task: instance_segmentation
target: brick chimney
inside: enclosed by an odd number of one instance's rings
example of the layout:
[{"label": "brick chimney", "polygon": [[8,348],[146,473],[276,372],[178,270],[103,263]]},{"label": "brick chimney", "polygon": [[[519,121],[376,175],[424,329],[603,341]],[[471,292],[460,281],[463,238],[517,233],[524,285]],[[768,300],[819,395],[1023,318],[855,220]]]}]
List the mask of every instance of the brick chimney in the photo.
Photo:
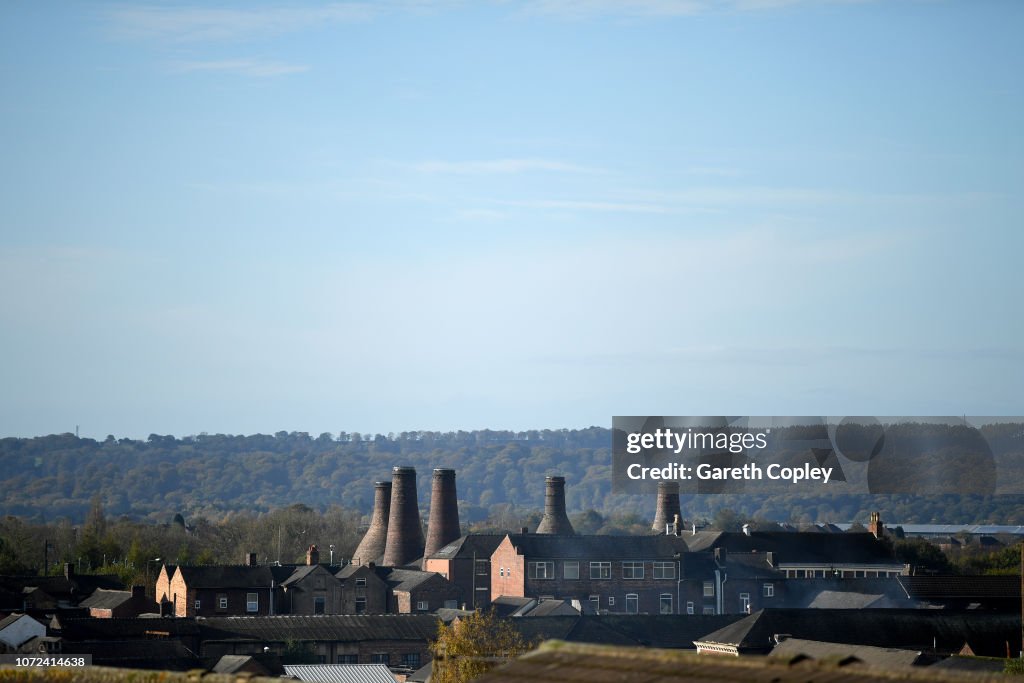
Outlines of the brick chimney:
[{"label": "brick chimney", "polygon": [[[679,483],[675,481],[659,481],[658,486],[658,492],[655,517],[652,526],[652,530],[660,534],[669,533],[666,528],[681,518],[681,512],[679,494]],[[672,529],[671,533],[676,533],[677,529]]]},{"label": "brick chimney", "polygon": [[246,554],[244,560],[244,566],[249,567],[253,567],[257,566],[257,553],[251,552]]},{"label": "brick chimney", "polygon": [[546,481],[545,512],[535,533],[544,534],[573,535],[575,532],[566,514],[565,497],[565,478],[561,476],[547,476]]},{"label": "brick chimney", "polygon": [[391,500],[385,550],[383,556],[383,566],[398,567],[408,565],[423,555],[424,541],[418,505],[415,467],[393,467]]},{"label": "brick chimney", "polygon": [[392,490],[392,482],[378,481],[375,485],[374,505],[369,528],[353,554],[353,562],[359,564],[367,564],[378,561],[384,553],[386,545]]},{"label": "brick chimney", "polygon": [[424,552],[424,564],[425,559],[461,536],[455,479],[457,474],[454,469],[434,469],[433,473],[431,497],[427,536]]},{"label": "brick chimney", "polygon": [[885,531],[884,524],[881,519],[880,513],[876,511],[871,513],[869,519],[868,531],[873,534],[876,539],[880,538],[885,535]]},{"label": "brick chimney", "polygon": [[319,564],[319,553],[317,545],[310,545],[307,551],[306,558],[306,562],[307,566],[311,566]]}]

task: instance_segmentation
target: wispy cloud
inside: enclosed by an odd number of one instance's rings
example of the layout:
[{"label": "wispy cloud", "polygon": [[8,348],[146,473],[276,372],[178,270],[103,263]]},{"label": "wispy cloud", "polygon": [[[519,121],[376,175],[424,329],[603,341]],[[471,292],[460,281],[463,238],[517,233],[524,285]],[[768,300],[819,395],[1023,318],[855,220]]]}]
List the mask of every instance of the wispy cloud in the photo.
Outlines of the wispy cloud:
[{"label": "wispy cloud", "polygon": [[658,17],[674,17],[689,16],[718,11],[732,12],[763,11],[786,8],[799,5],[830,4],[849,4],[874,0],[532,0],[525,5],[527,13],[573,18],[587,18],[597,16]]},{"label": "wispy cloud", "polygon": [[144,40],[163,40],[172,42],[227,41],[247,40],[273,34],[278,34],[330,23],[362,21],[373,17],[378,11],[371,3],[348,2],[318,6],[270,7],[243,9],[196,7],[172,7],[159,5],[139,6],[116,6],[108,12],[114,34],[121,38]]},{"label": "wispy cloud", "polygon": [[176,73],[209,72],[227,73],[253,77],[272,77],[304,72],[310,68],[305,65],[289,64],[247,59],[237,59],[233,60],[193,61],[184,61],[174,62],[169,65],[171,70]]},{"label": "wispy cloud", "polygon": [[519,173],[537,171],[581,173],[600,173],[600,169],[554,160],[530,158],[507,158],[505,159],[461,161],[428,161],[398,164],[403,167],[413,171],[422,173],[480,175]]}]

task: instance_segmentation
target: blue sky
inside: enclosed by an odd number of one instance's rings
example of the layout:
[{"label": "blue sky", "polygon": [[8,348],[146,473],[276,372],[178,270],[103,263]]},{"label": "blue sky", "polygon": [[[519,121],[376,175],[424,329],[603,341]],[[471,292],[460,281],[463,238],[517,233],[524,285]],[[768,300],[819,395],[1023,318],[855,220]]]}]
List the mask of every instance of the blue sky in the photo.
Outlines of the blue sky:
[{"label": "blue sky", "polygon": [[85,436],[216,433],[610,426],[613,414],[887,415],[944,414],[1020,415],[1024,369],[1021,272],[1024,121],[1024,5],[1017,2],[758,0],[557,0],[473,2],[394,0],[369,3],[2,3],[0,20],[0,436],[27,436],[80,429]]}]

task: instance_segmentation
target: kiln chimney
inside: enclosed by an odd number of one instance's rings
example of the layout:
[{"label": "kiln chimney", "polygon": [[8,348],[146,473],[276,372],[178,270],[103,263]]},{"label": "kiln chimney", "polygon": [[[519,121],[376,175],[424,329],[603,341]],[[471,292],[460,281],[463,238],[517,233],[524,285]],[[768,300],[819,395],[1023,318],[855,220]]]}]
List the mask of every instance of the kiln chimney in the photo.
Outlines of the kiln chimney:
[{"label": "kiln chimney", "polygon": [[658,486],[658,492],[655,517],[652,526],[652,530],[660,534],[677,533],[677,529],[668,530],[670,525],[677,525],[681,517],[681,512],[679,494],[679,483],[675,481],[659,481]]},{"label": "kiln chimney", "polygon": [[378,561],[384,553],[386,546],[392,488],[392,482],[378,481],[375,485],[374,505],[369,528],[353,554],[353,562],[363,565]]},{"label": "kiln chimney", "polygon": [[383,563],[386,566],[398,567],[406,565],[423,556],[424,542],[418,505],[415,467],[394,467],[393,471],[390,509]]},{"label": "kiln chimney", "polygon": [[565,478],[560,476],[547,476],[546,481],[545,512],[535,533],[544,534],[573,535],[575,532],[566,514],[565,495]]},{"label": "kiln chimney", "polygon": [[455,469],[433,469],[433,475],[430,508],[426,543],[424,553],[424,560],[451,542],[456,540],[461,536],[455,479],[456,475]]}]

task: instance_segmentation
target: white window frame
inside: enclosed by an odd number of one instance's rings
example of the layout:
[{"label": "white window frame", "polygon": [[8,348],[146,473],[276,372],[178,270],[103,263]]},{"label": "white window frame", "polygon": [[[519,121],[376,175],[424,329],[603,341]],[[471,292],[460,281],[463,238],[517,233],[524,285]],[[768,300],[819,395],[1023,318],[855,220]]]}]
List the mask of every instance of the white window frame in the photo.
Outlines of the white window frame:
[{"label": "white window frame", "polygon": [[248,592],[246,595],[246,613],[258,613],[259,609],[259,602],[258,593],[252,592]]},{"label": "white window frame", "polygon": [[590,567],[590,576],[591,580],[609,580],[611,577],[611,561],[593,561],[589,563]]},{"label": "white window frame", "polygon": [[627,593],[625,597],[625,609],[627,614],[639,614],[639,596],[635,593]]},{"label": "white window frame", "polygon": [[199,599],[195,599],[194,603],[194,607],[196,611],[200,610],[201,608],[201,600]]},{"label": "white window frame", "polygon": [[[563,564],[563,578],[566,580],[579,580],[580,576],[580,565],[579,561],[565,561]],[[571,575],[570,568],[574,569],[575,576]]]},{"label": "white window frame", "polygon": [[429,602],[427,601],[421,600],[416,602],[416,611],[429,611]]},{"label": "white window frame", "polygon": [[528,563],[528,578],[538,580],[551,580],[555,578],[554,573],[554,561],[532,561]]},{"label": "white window frame", "polygon": [[688,601],[686,604],[686,614],[691,615],[695,615],[695,607],[694,602]]},{"label": "white window frame", "polygon": [[218,596],[218,609],[228,609],[228,600],[227,596]]},{"label": "white window frame", "polygon": [[673,601],[673,597],[671,593],[662,593],[659,597],[659,614],[673,614],[674,606]]},{"label": "white window frame", "polygon": [[675,579],[675,563],[666,561],[655,561],[653,564],[653,578],[656,579],[668,580]]},{"label": "white window frame", "polygon": [[774,584],[770,583],[763,583],[763,597],[769,598],[774,597]]},{"label": "white window frame", "polygon": [[751,598],[750,593],[745,592],[743,593],[739,593],[739,600],[740,604],[741,612],[748,613],[751,607]]},{"label": "white window frame", "polygon": [[640,580],[644,578],[644,563],[635,561],[622,561],[622,575],[624,580]]},{"label": "white window frame", "polygon": [[713,581],[703,581],[703,597],[715,597],[715,585]]}]

